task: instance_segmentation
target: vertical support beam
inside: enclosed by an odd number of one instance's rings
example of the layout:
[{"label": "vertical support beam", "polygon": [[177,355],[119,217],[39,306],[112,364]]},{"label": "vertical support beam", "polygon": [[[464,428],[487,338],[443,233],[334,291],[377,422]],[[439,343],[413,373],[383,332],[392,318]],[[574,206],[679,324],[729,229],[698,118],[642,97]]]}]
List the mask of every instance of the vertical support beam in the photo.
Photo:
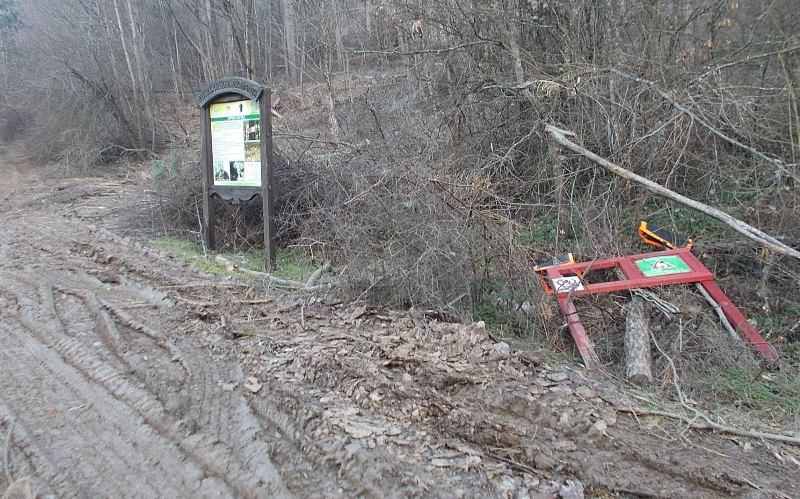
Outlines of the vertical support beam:
[{"label": "vertical support beam", "polygon": [[273,179],[274,161],[272,139],[271,91],[266,89],[259,100],[261,140],[261,195],[263,205],[262,209],[264,228],[264,254],[265,270],[270,273],[276,269],[275,223],[274,218],[273,188]]},{"label": "vertical support beam", "polygon": [[214,230],[216,223],[213,202],[211,198],[211,187],[213,186],[214,178],[212,154],[210,110],[210,107],[207,105],[201,108],[201,147],[200,164],[202,175],[203,197],[203,218],[201,228],[204,248],[206,252],[213,251],[216,247],[215,243]]},{"label": "vertical support beam", "polygon": [[778,354],[773,348],[746,319],[742,313],[731,301],[714,280],[700,282],[702,286],[719,306],[722,311],[736,331],[756,349],[764,359],[771,363],[778,362]]},{"label": "vertical support beam", "polygon": [[577,313],[575,306],[571,299],[568,295],[557,296],[558,304],[567,321],[570,331],[587,369],[592,370],[599,370],[600,366],[600,362],[594,349],[593,342],[589,339]]}]

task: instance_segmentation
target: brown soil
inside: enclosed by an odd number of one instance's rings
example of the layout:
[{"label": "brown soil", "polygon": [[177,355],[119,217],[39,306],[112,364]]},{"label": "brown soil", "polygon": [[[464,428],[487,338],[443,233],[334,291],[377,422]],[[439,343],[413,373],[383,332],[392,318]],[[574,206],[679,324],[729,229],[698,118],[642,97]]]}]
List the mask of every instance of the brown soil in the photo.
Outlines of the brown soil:
[{"label": "brown soil", "polygon": [[767,442],[693,431],[670,419],[634,418],[618,409],[643,404],[574,368],[551,366],[534,354],[498,341],[480,325],[448,324],[424,313],[377,311],[323,297],[283,294],[251,284],[204,274],[145,245],[119,235],[114,217],[142,192],[134,181],[79,179],[44,182],[14,173],[0,191],[0,333],[4,339],[0,357],[0,419],[3,425],[4,490],[63,496],[222,496],[525,497],[638,496],[649,497],[800,497],[800,449]]}]

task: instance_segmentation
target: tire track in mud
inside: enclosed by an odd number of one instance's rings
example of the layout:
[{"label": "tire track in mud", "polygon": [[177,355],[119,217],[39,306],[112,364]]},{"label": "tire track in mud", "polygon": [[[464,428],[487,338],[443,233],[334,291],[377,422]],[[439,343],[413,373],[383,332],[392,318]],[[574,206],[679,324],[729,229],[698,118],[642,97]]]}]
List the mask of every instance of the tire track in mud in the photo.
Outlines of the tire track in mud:
[{"label": "tire track in mud", "polygon": [[[72,496],[74,492],[61,486],[60,482],[81,483],[82,495],[94,495],[102,491],[90,488],[100,484],[103,477],[113,482],[117,492],[128,490],[143,492],[141,485],[158,480],[144,470],[139,475],[139,485],[131,481],[130,474],[113,475],[116,469],[133,468],[141,453],[153,453],[145,459],[150,462],[160,462],[167,466],[178,464],[179,460],[169,460],[175,453],[168,452],[163,442],[154,439],[151,432],[141,431],[141,426],[130,410],[117,403],[95,386],[84,381],[81,373],[66,364],[51,350],[28,337],[14,328],[4,325],[0,329],[4,334],[7,353],[0,371],[8,381],[6,387],[16,386],[20,390],[2,394],[7,405],[23,405],[26,413],[14,419],[33,422],[44,439],[52,441],[49,449],[57,470],[56,475],[64,478],[51,484],[58,494]],[[37,381],[36,392],[44,404],[24,404],[26,397],[17,391],[34,391],[29,385],[32,378]],[[69,459],[72,452],[81,452],[81,461],[74,466],[65,466],[61,463]],[[155,489],[147,485],[148,490],[169,489],[169,484],[157,484]],[[202,474],[199,470],[185,482],[192,483],[191,479]],[[131,440],[119,437],[129,431]],[[175,469],[176,475],[181,470],[187,470],[186,466]]]},{"label": "tire track in mud", "polygon": [[[239,365],[231,362],[212,362],[207,354],[185,344],[180,347],[161,332],[123,310],[125,302],[146,299],[152,302],[147,314],[160,324],[170,324],[169,302],[153,298],[159,294],[153,288],[131,291],[131,286],[100,287],[92,275],[94,250],[83,256],[70,252],[70,244],[34,229],[34,237],[20,243],[21,228],[14,225],[0,233],[5,269],[0,268],[0,292],[11,305],[4,313],[3,335],[18,342],[16,356],[23,364],[7,358],[9,351],[0,354],[18,388],[39,379],[61,380],[61,392],[78,391],[69,402],[75,407],[88,405],[93,416],[104,424],[91,427],[72,417],[62,423],[93,446],[72,442],[75,452],[70,457],[56,444],[63,435],[45,430],[43,436],[33,436],[29,448],[44,447],[56,456],[48,466],[57,470],[38,473],[63,495],[85,495],[61,484],[73,481],[60,478],[69,470],[76,475],[74,482],[108,485],[102,494],[117,494],[140,490],[146,495],[163,495],[174,484],[176,495],[190,491],[245,496],[261,495],[282,496],[290,495],[268,457],[271,445],[258,437],[267,432],[240,392],[220,392],[219,383],[231,380],[241,382],[244,376]],[[37,428],[47,427],[44,416],[33,414],[18,397],[7,397],[8,386],[0,391],[0,400],[6,400],[3,419],[16,422],[15,409],[27,423]],[[155,474],[145,474],[142,464],[134,461],[146,449],[157,449],[151,460],[162,465]],[[181,273],[162,270],[137,275],[142,281],[163,279],[165,274],[179,280]],[[88,454],[100,456],[93,466],[68,466]],[[42,400],[58,390],[41,385],[32,388]],[[8,260],[19,263],[21,253],[37,263],[12,266]],[[156,487],[144,491],[146,475]],[[110,472],[114,476],[103,482],[99,477]],[[125,440],[135,437],[136,446],[132,447]],[[104,425],[113,427],[110,438]],[[140,355],[131,355],[137,347]]]}]

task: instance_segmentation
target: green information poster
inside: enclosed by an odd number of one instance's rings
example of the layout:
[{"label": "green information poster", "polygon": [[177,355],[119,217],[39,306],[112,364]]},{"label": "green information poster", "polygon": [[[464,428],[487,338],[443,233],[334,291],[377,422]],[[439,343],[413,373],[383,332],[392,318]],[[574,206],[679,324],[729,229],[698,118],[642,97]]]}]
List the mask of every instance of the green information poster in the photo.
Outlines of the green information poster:
[{"label": "green information poster", "polygon": [[691,268],[687,264],[679,255],[670,255],[668,256],[659,256],[642,259],[635,262],[637,266],[644,276],[649,277],[654,277],[673,274],[686,273],[691,272]]},{"label": "green information poster", "polygon": [[258,103],[250,100],[211,104],[210,109],[214,185],[221,186],[248,187],[261,186],[261,155],[260,112]]}]

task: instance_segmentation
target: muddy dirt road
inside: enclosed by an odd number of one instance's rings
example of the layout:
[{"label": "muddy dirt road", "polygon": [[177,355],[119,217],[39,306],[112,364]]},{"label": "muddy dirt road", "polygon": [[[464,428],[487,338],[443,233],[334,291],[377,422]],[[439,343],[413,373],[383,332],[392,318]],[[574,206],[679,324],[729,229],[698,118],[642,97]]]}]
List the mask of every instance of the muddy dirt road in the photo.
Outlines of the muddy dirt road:
[{"label": "muddy dirt road", "polygon": [[423,314],[374,311],[328,298],[281,294],[244,283],[205,274],[115,232],[114,215],[139,185],[115,180],[68,180],[43,183],[20,175],[0,192],[0,420],[2,424],[4,490],[68,497],[231,497],[409,497],[579,497],[583,495],[665,497],[799,497],[800,455],[799,449],[768,442],[697,433],[663,418],[638,420],[619,410],[637,402],[576,370],[547,365],[538,357],[497,340],[479,325],[446,324]]}]

